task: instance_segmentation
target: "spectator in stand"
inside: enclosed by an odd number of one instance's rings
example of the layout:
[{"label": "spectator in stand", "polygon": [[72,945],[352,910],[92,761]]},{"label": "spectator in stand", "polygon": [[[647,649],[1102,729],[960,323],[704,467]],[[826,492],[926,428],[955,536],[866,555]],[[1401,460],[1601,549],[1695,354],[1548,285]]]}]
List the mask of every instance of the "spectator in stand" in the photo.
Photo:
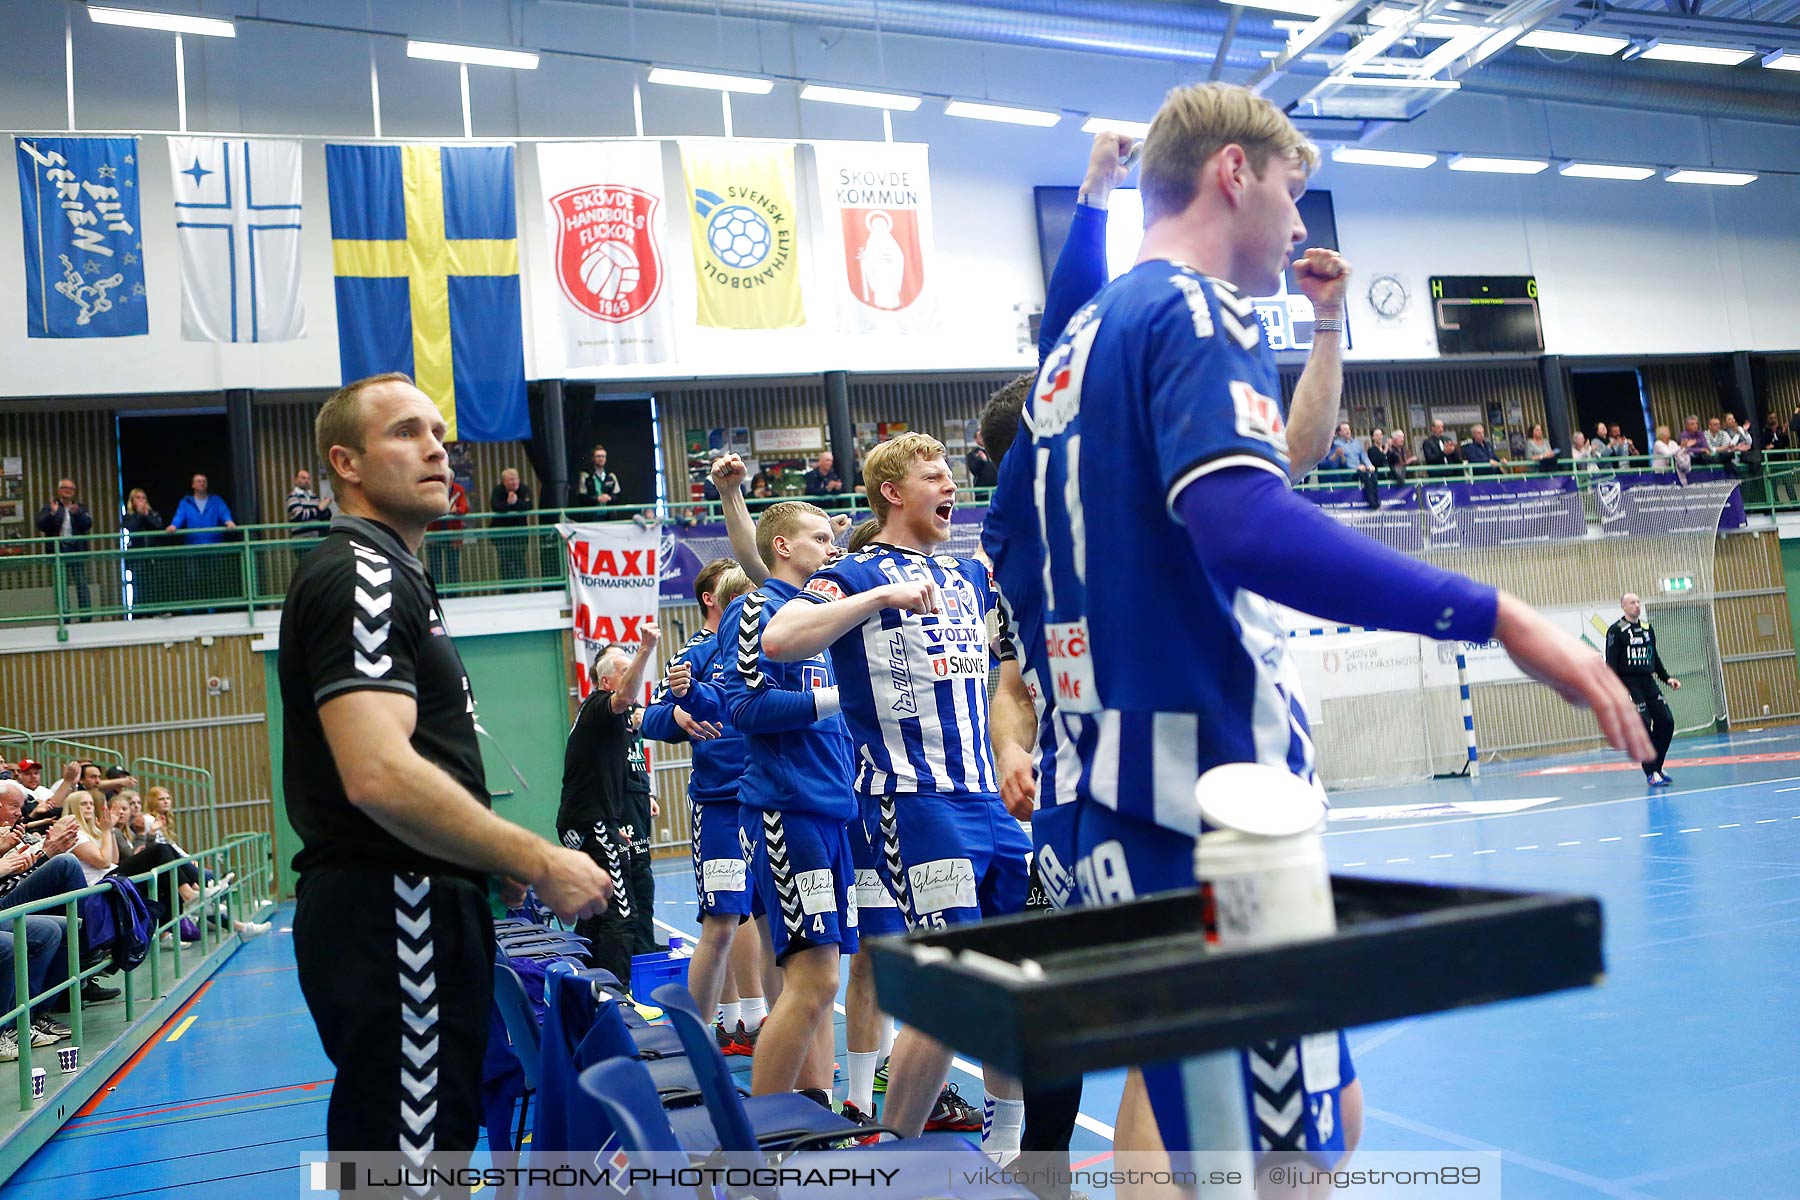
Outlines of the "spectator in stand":
[{"label": "spectator in stand", "polygon": [[142,848],[143,842],[134,835],[132,827],[135,802],[139,800],[138,792],[126,790],[117,794],[108,806],[112,823],[111,830],[120,860]]},{"label": "spectator in stand", "polygon": [[1760,434],[1759,448],[1765,451],[1785,450],[1791,447],[1792,441],[1788,430],[1776,413],[1770,410],[1765,417],[1765,422]]},{"label": "spectator in stand", "polygon": [[1790,440],[1790,446],[1800,447],[1800,406],[1797,405],[1787,423]]},{"label": "spectator in stand", "polygon": [[[27,957],[27,988],[35,995],[67,978],[64,919],[56,916],[34,915],[25,918],[25,953]],[[21,879],[41,861],[40,845],[25,841],[16,829],[8,828],[0,837],[7,850],[0,857],[0,884]],[[17,951],[12,922],[0,923],[0,1004],[10,1008],[16,1002],[14,956]],[[45,1011],[41,1017],[34,1015],[31,1024],[31,1043],[34,1048],[44,1048],[69,1038],[72,1034]],[[24,789],[15,781],[0,781],[0,820],[16,820]],[[0,1033],[0,1062],[17,1061],[19,1054],[15,1024],[8,1021]]]},{"label": "spectator in stand", "polygon": [[770,473],[776,468],[770,468],[758,471],[751,481],[750,486],[750,495],[751,499],[771,500],[776,498],[775,481],[776,475]]},{"label": "spectator in stand", "polygon": [[1729,467],[1735,462],[1736,455],[1733,449],[1734,438],[1727,434],[1719,417],[1709,419],[1705,434],[1706,449],[1714,464]]},{"label": "spectator in stand", "polygon": [[56,789],[42,785],[41,774],[41,763],[33,759],[25,758],[16,763],[15,771],[16,779],[24,787],[30,798],[30,803],[34,806],[50,800]]},{"label": "spectator in stand", "polygon": [[1497,473],[1500,457],[1488,441],[1485,426],[1478,424],[1471,426],[1469,439],[1461,448],[1462,462],[1482,468],[1485,473]]},{"label": "spectator in stand", "polygon": [[[0,859],[0,917],[9,909],[78,890],[86,886],[81,864],[67,852],[78,840],[78,820],[73,813],[58,819],[40,835],[19,827],[24,790],[11,780],[0,782],[0,848],[6,848]],[[29,983],[35,993],[61,983],[66,977],[67,954],[63,917],[47,917],[57,925],[56,954],[41,981]],[[84,984],[81,995],[83,1004],[104,1002],[120,995],[118,989],[104,987],[91,979]],[[56,1001],[47,1001],[34,1011],[33,1028],[66,1029],[49,1018]],[[11,1024],[0,1035],[0,1048],[4,1046]],[[11,922],[0,919],[0,930],[11,930]],[[59,1031],[55,1040],[67,1040],[69,1033]]]},{"label": "spectator in stand", "polygon": [[1366,448],[1371,461],[1378,471],[1385,466],[1386,453],[1388,445],[1388,436],[1381,428],[1375,428],[1371,432]]},{"label": "spectator in stand", "polygon": [[[623,489],[617,474],[607,468],[608,452],[604,445],[596,444],[592,449],[589,467],[580,473],[575,491],[575,502],[578,506],[600,508],[621,503],[623,499]],[[587,515],[601,519],[616,519],[619,513],[593,513]]]},{"label": "spectator in stand", "polygon": [[1537,465],[1540,471],[1555,471],[1559,465],[1556,449],[1549,444],[1543,425],[1533,424],[1524,445],[1524,457]]},{"label": "spectator in stand", "polygon": [[[166,523],[162,515],[150,505],[145,490],[135,487],[129,493],[126,511],[121,521],[121,527],[129,536],[129,546],[147,549],[161,543]],[[162,560],[159,556],[147,554],[127,554],[126,561],[133,591],[132,600],[133,606],[151,604],[162,591],[159,577],[164,574]]]},{"label": "spectator in stand", "polygon": [[81,865],[86,885],[90,886],[106,876],[119,863],[118,847],[112,835],[113,825],[111,804],[97,808],[95,796],[82,790],[71,797],[78,824],[78,837],[70,852]]},{"label": "spectator in stand", "polygon": [[[1419,461],[1418,455],[1412,453],[1406,443],[1406,437],[1403,431],[1396,430],[1389,440],[1386,450],[1385,465],[1397,485],[1405,485],[1407,477],[1407,469]],[[1378,468],[1384,464],[1377,463]]]},{"label": "spectator in stand", "polygon": [[1610,434],[1602,457],[1624,458],[1637,455],[1637,448],[1632,440],[1624,436],[1620,425],[1614,423],[1610,428]]},{"label": "spectator in stand", "polygon": [[1680,474],[1685,479],[1687,464],[1689,460],[1687,453],[1679,443],[1673,439],[1667,425],[1658,425],[1655,431],[1655,441],[1653,442],[1651,468],[1655,473],[1666,473],[1677,470],[1677,464],[1681,463]]},{"label": "spectator in stand", "polygon": [[1598,455],[1600,446],[1590,441],[1584,433],[1576,429],[1573,435],[1571,456],[1576,472],[1591,472],[1593,468],[1593,461]]},{"label": "spectator in stand", "polygon": [[1595,457],[1602,455],[1610,445],[1608,426],[1605,422],[1597,422],[1591,442],[1595,447]]},{"label": "spectator in stand", "polygon": [[460,558],[464,539],[462,533],[467,525],[464,519],[470,511],[467,492],[460,484],[452,478],[449,489],[449,509],[447,514],[429,527],[426,545],[429,552],[430,574],[434,583],[440,585],[453,585],[460,583]]},{"label": "spectator in stand", "polygon": [[1329,470],[1355,472],[1354,480],[1361,490],[1367,507],[1376,510],[1381,506],[1377,471],[1361,441],[1352,435],[1348,422],[1338,424],[1330,449],[1320,465]]},{"label": "spectator in stand", "polygon": [[1735,413],[1726,413],[1723,419],[1723,431],[1726,436],[1728,447],[1737,453],[1754,448],[1754,443],[1749,430],[1739,422]]},{"label": "spectator in stand", "polygon": [[[77,487],[72,479],[64,478],[59,481],[56,495],[40,509],[36,519],[36,527],[44,536],[58,538],[57,549],[63,555],[79,555],[88,545],[80,539],[91,533],[92,515],[77,499]],[[91,605],[86,558],[74,557],[64,562],[64,571],[68,580],[74,585],[79,608],[86,611]]]},{"label": "spectator in stand", "polygon": [[840,508],[844,503],[843,494],[845,490],[843,480],[835,468],[835,458],[831,451],[824,451],[818,456],[813,468],[806,472],[804,479],[804,492],[807,496],[819,498],[817,502],[820,506],[829,509]]},{"label": "spectator in stand", "polygon": [[975,444],[968,452],[965,460],[971,487],[979,489],[990,489],[996,485],[998,479],[997,468],[988,453],[982,432],[978,428],[974,437]]},{"label": "spectator in stand", "polygon": [[1442,419],[1432,419],[1430,431],[1421,448],[1423,462],[1428,469],[1443,468],[1462,464],[1463,460],[1457,449],[1455,436],[1447,432]]},{"label": "spectator in stand", "polygon": [[516,469],[508,467],[501,473],[501,480],[491,492],[490,509],[495,515],[488,520],[490,528],[508,530],[494,540],[502,579],[522,578],[525,574],[526,544],[530,534],[511,531],[524,529],[534,506],[530,488],[522,483],[519,473]]},{"label": "spectator in stand", "polygon": [[223,498],[210,493],[208,477],[203,474],[194,474],[191,483],[192,493],[181,500],[173,520],[164,532],[172,534],[187,529],[186,542],[188,546],[214,544],[222,541],[224,535],[215,530],[236,528],[229,506]]},{"label": "spectator in stand", "polygon": [[[137,780],[124,768],[117,766],[104,769],[94,762],[84,761],[81,765],[80,788],[99,798],[108,799],[120,791],[136,787]],[[65,801],[65,809],[70,807]]]},{"label": "spectator in stand", "polygon": [[286,498],[287,521],[297,527],[294,533],[317,537],[324,536],[328,529],[328,505],[323,504],[314,490],[312,477],[309,469],[303,468],[295,472],[291,489]]},{"label": "spectator in stand", "polygon": [[1676,441],[1689,453],[1693,465],[1711,465],[1712,459],[1707,442],[1706,433],[1701,427],[1697,415],[1688,415],[1685,419],[1683,428],[1676,437]]}]

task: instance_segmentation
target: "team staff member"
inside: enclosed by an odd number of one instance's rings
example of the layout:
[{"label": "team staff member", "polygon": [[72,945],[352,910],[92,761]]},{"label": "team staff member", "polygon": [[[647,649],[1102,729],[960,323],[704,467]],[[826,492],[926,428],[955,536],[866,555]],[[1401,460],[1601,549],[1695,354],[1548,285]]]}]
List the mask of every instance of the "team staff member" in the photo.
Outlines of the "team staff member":
[{"label": "team staff member", "polygon": [[626,715],[631,736],[627,749],[626,800],[628,819],[625,831],[629,839],[626,882],[631,893],[633,955],[655,953],[665,948],[656,937],[653,917],[655,888],[651,851],[655,820],[661,813],[653,794],[652,778],[641,732],[642,706],[634,703]]},{"label": "team staff member", "polygon": [[613,883],[593,862],[493,815],[485,786],[470,685],[417,552],[428,524],[447,510],[450,478],[443,442],[446,426],[433,404],[404,374],[387,374],[349,384],[327,400],[314,425],[319,457],[329,464],[341,515],[295,572],[282,614],[279,673],[284,709],[285,804],[303,846],[293,863],[300,876],[294,936],[300,983],[324,1047],[338,1071],[327,1116],[330,1151],[401,1151],[418,1164],[431,1152],[465,1153],[475,1145],[480,1117],[481,1066],[487,1040],[494,940],[486,890],[490,874],[528,883],[565,920],[603,911]]},{"label": "team staff member", "polygon": [[1619,676],[1635,704],[1653,743],[1654,757],[1641,763],[1649,786],[1668,786],[1672,781],[1662,768],[1675,730],[1673,715],[1655,680],[1659,678],[1673,690],[1680,690],[1680,681],[1668,673],[1656,648],[1655,635],[1648,620],[1644,618],[1640,597],[1627,593],[1620,598],[1624,616],[1607,629],[1605,655],[1608,666]]},{"label": "team staff member", "polygon": [[[611,972],[623,984],[628,986],[636,936],[638,888],[631,885],[638,854],[633,843],[648,836],[639,832],[630,794],[631,749],[639,740],[632,722],[633,698],[641,692],[645,671],[660,635],[655,624],[646,620],[640,627],[640,645],[635,655],[617,642],[601,648],[589,673],[594,688],[581,706],[567,741],[557,828],[563,846],[580,851],[606,870],[616,883],[612,906],[577,927],[577,932],[589,939],[595,964]],[[648,874],[648,853],[642,859],[643,873]],[[641,747],[636,761],[642,765]]]}]

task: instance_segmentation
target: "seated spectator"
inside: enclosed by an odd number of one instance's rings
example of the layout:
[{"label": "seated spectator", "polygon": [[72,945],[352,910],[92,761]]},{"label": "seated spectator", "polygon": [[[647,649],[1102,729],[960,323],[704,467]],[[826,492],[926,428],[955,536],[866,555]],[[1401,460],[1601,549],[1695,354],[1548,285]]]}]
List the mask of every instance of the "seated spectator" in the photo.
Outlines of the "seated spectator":
[{"label": "seated spectator", "polygon": [[1386,451],[1386,466],[1396,484],[1404,485],[1407,477],[1407,469],[1420,461],[1418,455],[1412,453],[1406,443],[1406,436],[1404,432],[1396,430],[1389,439]]},{"label": "seated spectator", "polygon": [[[81,864],[67,852],[79,837],[78,821],[73,813],[54,822],[41,836],[19,826],[26,791],[15,781],[0,781],[0,858],[0,918],[9,909],[83,889],[86,885]],[[67,952],[63,917],[44,917],[56,925],[56,952],[40,983],[31,984],[35,993],[66,980]],[[35,1008],[31,1026],[50,1032],[59,1042],[71,1036],[50,1015],[57,1001],[51,1000]],[[97,1003],[118,997],[118,989],[103,987],[90,978],[82,988],[82,1003]],[[0,920],[0,929],[11,929],[10,921]],[[28,918],[28,943],[31,938]]]},{"label": "seated spectator", "polygon": [[1607,424],[1599,421],[1596,425],[1594,434],[1591,440],[1596,447],[1596,457],[1603,453],[1609,448],[1611,440]]},{"label": "seated spectator", "polygon": [[1748,429],[1740,424],[1735,414],[1728,413],[1724,415],[1722,431],[1725,436],[1725,444],[1728,449],[1740,453],[1754,448],[1753,440]]},{"label": "seated spectator", "polygon": [[1651,468],[1653,472],[1664,473],[1677,471],[1684,480],[1692,460],[1688,451],[1672,438],[1667,425],[1658,425],[1655,432],[1655,440],[1652,447]]},{"label": "seated spectator", "polygon": [[1705,434],[1706,449],[1712,460],[1716,465],[1729,466],[1735,462],[1734,438],[1726,433],[1721,418],[1715,417],[1709,420]]},{"label": "seated spectator", "polygon": [[759,470],[750,482],[750,499],[776,499],[776,479],[778,475],[778,469]]},{"label": "seated spectator", "polygon": [[85,760],[81,765],[80,788],[99,798],[110,800],[111,796],[121,791],[135,788],[137,782],[125,768],[116,765],[103,770],[98,764]]},{"label": "seated spectator", "polygon": [[46,802],[53,796],[55,789],[43,785],[41,779],[42,764],[33,759],[25,758],[16,763],[15,771],[17,780],[25,789],[34,804]]},{"label": "seated spectator", "polygon": [[1610,428],[1610,435],[1605,449],[1603,453],[1603,457],[1623,458],[1636,455],[1638,452],[1634,442],[1623,435],[1621,425],[1613,424]]},{"label": "seated spectator", "polygon": [[1461,448],[1462,462],[1482,468],[1487,472],[1494,472],[1501,459],[1487,439],[1485,426],[1477,424],[1471,426],[1469,439]]},{"label": "seated spectator", "polygon": [[1760,448],[1765,451],[1786,450],[1792,447],[1792,438],[1787,428],[1776,413],[1772,411],[1766,414],[1760,440]]},{"label": "seated spectator", "polygon": [[1700,425],[1697,415],[1688,415],[1685,419],[1683,428],[1677,435],[1675,439],[1683,449],[1687,450],[1694,465],[1710,465],[1713,460],[1707,442],[1706,434]]},{"label": "seated spectator", "polygon": [[[490,509],[495,515],[489,519],[489,528],[521,531],[529,522],[529,514],[534,507],[531,489],[523,484],[519,472],[509,467],[502,471],[500,483],[495,486],[490,496]],[[521,578],[525,576],[526,543],[530,535],[522,532],[508,532],[494,539],[502,579]]]},{"label": "seated spectator", "polygon": [[1524,444],[1524,457],[1537,465],[1539,470],[1548,471],[1555,471],[1559,465],[1556,449],[1549,444],[1543,425],[1533,424]]},{"label": "seated spectator", "polygon": [[73,794],[71,801],[78,820],[78,838],[70,852],[82,866],[86,886],[95,884],[113,870],[119,862],[118,847],[112,836],[112,805],[106,805],[97,812],[93,794],[82,791]]},{"label": "seated spectator", "polygon": [[1421,447],[1422,461],[1428,469],[1462,465],[1463,459],[1458,449],[1454,435],[1447,432],[1442,419],[1433,419],[1427,437]]},{"label": "seated spectator", "polygon": [[995,487],[998,481],[998,468],[993,462],[986,449],[983,434],[977,429],[974,438],[975,444],[967,453],[965,462],[969,475],[971,488],[983,489]]},{"label": "seated spectator", "polygon": [[329,514],[327,505],[321,503],[318,496],[313,490],[311,471],[303,468],[295,472],[291,489],[286,498],[287,521],[298,527],[292,532],[312,536],[324,536],[328,531]]},{"label": "seated spectator", "polygon": [[1377,471],[1360,440],[1354,438],[1349,423],[1339,423],[1330,448],[1321,465],[1327,469],[1356,472],[1355,481],[1361,490],[1367,507],[1376,510],[1381,506]]},{"label": "seated spectator", "polygon": [[117,794],[108,806],[111,812],[112,836],[117,847],[118,858],[122,859],[142,848],[142,841],[132,833],[134,803],[138,800],[138,792],[126,790]]},{"label": "seated spectator", "polygon": [[1578,430],[1573,433],[1572,442],[1571,457],[1578,472],[1592,470],[1592,460],[1596,455],[1596,448],[1583,432]]},{"label": "seated spectator", "polygon": [[220,543],[224,535],[215,530],[237,528],[224,498],[210,494],[208,476],[196,473],[191,480],[192,493],[181,500],[174,518],[165,531],[171,534],[188,529],[186,544],[191,546]]},{"label": "seated spectator", "polygon": [[1376,428],[1371,431],[1366,448],[1372,463],[1374,463],[1378,470],[1384,466],[1386,452],[1388,445],[1388,436],[1381,428]]}]

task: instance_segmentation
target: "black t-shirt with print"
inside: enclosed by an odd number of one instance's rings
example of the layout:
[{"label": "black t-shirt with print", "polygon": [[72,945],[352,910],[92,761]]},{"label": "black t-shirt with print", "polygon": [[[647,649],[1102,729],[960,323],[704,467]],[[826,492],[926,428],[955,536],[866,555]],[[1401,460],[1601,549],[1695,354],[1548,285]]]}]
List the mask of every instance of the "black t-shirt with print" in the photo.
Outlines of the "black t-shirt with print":
[{"label": "black t-shirt with print", "polygon": [[[437,859],[403,843],[350,802],[318,716],[321,704],[356,689],[398,691],[415,697],[418,716],[409,742],[421,756],[441,768],[482,804],[491,807],[475,730],[474,702],[466,672],[445,626],[434,588],[421,565],[391,529],[371,520],[339,515],[327,535],[301,562],[289,587],[280,625],[279,676],[284,714],[284,796],[289,818],[303,844],[293,863],[300,873],[317,867],[362,864],[385,870],[459,875],[480,882],[482,874]],[[414,802],[429,808],[436,798],[419,795]]]}]

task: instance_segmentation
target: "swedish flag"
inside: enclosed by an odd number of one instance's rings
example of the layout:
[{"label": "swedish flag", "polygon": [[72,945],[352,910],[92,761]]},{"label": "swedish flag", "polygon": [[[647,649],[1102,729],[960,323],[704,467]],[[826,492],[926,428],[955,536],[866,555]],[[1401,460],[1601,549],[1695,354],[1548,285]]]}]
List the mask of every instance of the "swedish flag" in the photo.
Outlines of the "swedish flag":
[{"label": "swedish flag", "polygon": [[407,371],[444,414],[450,440],[493,441],[527,438],[530,432],[525,388],[513,156],[512,147],[443,147],[420,145],[327,145],[327,158],[341,365],[345,382],[388,371]]}]

